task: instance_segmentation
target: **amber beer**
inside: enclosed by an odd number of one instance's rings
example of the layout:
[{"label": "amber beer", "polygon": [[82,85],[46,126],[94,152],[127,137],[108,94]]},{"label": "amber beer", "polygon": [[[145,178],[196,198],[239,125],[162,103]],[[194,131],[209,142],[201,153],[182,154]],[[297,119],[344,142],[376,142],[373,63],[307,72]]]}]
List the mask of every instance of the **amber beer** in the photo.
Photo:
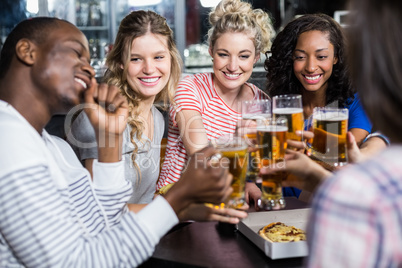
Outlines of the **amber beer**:
[{"label": "amber beer", "polygon": [[[247,177],[254,179],[258,176],[259,172],[260,160],[259,153],[258,149],[253,151],[249,152],[249,161],[248,166]],[[271,117],[271,114],[243,114],[242,117],[243,120],[251,120],[257,123],[257,125],[259,120],[265,120]],[[248,146],[252,147],[256,145],[257,140],[256,136],[257,136],[256,132],[252,132],[250,133],[246,133],[245,136],[246,141],[248,145]]]},{"label": "amber beer", "polygon": [[248,157],[247,146],[240,148],[228,148],[220,149],[223,159],[223,164],[229,168],[229,173],[233,174],[233,178],[231,186],[233,191],[229,198],[226,202],[226,207],[235,208],[239,208],[245,205],[244,194],[245,196],[245,181],[248,164]]},{"label": "amber beer", "polygon": [[[259,121],[265,121],[271,117],[271,114],[257,114],[259,115],[253,114],[243,114],[242,117],[243,120],[251,120],[255,122],[256,122],[257,125]],[[254,133],[249,133],[245,134],[246,138],[250,140],[255,140],[256,138],[256,132],[252,132]]]},{"label": "amber beer", "polygon": [[244,197],[245,193],[245,185],[246,175],[248,164],[248,148],[244,138],[236,135],[233,136],[229,135],[224,135],[213,141],[214,148],[223,156],[220,163],[223,166],[228,168],[230,173],[234,176],[231,184],[233,191],[231,195],[225,202],[224,206],[230,208],[240,208],[246,204]]},{"label": "amber beer", "polygon": [[[286,124],[286,120],[283,119],[284,125],[276,125],[272,124],[265,126],[259,126],[257,129],[257,137],[260,155],[261,167],[267,167],[273,164],[284,163],[284,159],[287,142],[287,133],[288,129]],[[278,173],[266,175],[266,174],[262,175],[262,195],[261,199],[263,208],[267,210],[285,207],[285,202],[282,193],[282,181],[284,174],[283,172],[276,172]]]},{"label": "amber beer", "polygon": [[300,131],[303,130],[304,121],[303,110],[302,108],[277,108],[273,110],[273,116],[274,120],[283,117],[287,119],[288,125],[287,139],[301,141],[301,136],[296,135],[296,131]]},{"label": "amber beer", "polygon": [[346,142],[348,119],[348,109],[331,109],[327,108],[324,110],[315,108],[313,114],[313,126],[314,138],[312,144],[312,156],[317,159],[325,162],[335,167],[344,165],[347,163]]}]

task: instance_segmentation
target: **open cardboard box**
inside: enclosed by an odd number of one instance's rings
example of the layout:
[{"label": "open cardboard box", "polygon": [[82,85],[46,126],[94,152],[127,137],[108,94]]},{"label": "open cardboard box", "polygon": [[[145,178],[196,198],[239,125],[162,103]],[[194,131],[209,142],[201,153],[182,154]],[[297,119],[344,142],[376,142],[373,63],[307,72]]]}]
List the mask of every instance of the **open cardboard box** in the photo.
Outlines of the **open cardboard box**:
[{"label": "open cardboard box", "polygon": [[308,255],[308,250],[307,241],[289,242],[284,243],[278,242],[274,243],[264,239],[258,233],[259,230],[266,225],[273,222],[282,222],[287,225],[292,225],[306,231],[307,223],[311,209],[309,208],[303,208],[305,209],[282,210],[278,211],[256,212],[249,213],[248,217],[240,222],[238,225],[238,230],[249,239],[263,251],[264,251],[266,255],[272,259],[277,259],[297,257],[303,257]]}]

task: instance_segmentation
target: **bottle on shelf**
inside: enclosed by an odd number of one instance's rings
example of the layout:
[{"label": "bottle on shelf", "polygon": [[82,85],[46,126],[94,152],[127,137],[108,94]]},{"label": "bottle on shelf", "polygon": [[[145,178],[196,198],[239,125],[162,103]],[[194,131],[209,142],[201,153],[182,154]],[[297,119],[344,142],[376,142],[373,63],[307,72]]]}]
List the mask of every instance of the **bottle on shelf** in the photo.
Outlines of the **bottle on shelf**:
[{"label": "bottle on shelf", "polygon": [[90,1],[88,5],[88,26],[102,26],[102,18],[103,16],[99,2],[92,0],[94,1]]},{"label": "bottle on shelf", "polygon": [[83,1],[77,1],[76,4],[76,25],[79,26],[87,26],[88,24],[88,3]]}]

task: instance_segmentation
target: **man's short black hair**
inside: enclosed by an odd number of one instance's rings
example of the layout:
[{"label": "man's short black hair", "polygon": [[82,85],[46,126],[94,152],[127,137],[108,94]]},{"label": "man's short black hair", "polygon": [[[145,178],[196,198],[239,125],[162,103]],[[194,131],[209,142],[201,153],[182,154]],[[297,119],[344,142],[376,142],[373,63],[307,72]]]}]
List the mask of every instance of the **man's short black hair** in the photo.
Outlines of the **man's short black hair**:
[{"label": "man's short black hair", "polygon": [[3,78],[10,66],[11,61],[15,54],[16,45],[18,41],[25,38],[30,40],[34,42],[39,45],[42,44],[48,35],[48,31],[57,28],[58,24],[61,20],[56,18],[50,17],[37,17],[25,20],[21,22],[11,31],[6,40],[3,46],[0,56],[0,79]]}]

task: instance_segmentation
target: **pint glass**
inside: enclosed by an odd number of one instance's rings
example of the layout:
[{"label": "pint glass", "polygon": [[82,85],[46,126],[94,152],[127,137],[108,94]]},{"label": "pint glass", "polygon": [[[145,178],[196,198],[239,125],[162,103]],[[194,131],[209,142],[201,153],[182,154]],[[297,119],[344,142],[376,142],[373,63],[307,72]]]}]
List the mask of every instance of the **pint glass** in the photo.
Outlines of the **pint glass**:
[{"label": "pint glass", "polygon": [[303,110],[302,103],[302,96],[297,94],[289,94],[287,95],[282,95],[274,96],[272,100],[272,111],[274,119],[277,119],[281,117],[286,117],[288,124],[288,128],[287,139],[301,141],[301,137],[296,135],[296,131],[300,131],[303,130],[304,122]]},{"label": "pint glass", "polygon": [[[275,120],[273,119],[266,120],[265,124],[259,124],[257,128],[257,138],[260,156],[261,167],[268,167],[274,164],[285,164],[284,159],[287,143],[287,131],[288,133],[287,120],[284,118],[280,118]],[[285,176],[285,172],[277,172],[275,173],[262,175],[262,194],[260,207],[265,210],[280,209],[285,207],[285,201],[282,192],[282,180]]]},{"label": "pint glass", "polygon": [[[271,101],[267,99],[259,100],[246,101],[242,102],[242,120],[252,120],[257,124],[259,120],[264,120],[271,117]],[[258,150],[253,150],[249,152],[249,160],[247,174],[247,179],[255,181],[259,173],[259,167],[260,163]],[[246,132],[245,137],[248,146],[252,147],[256,147],[256,129],[253,131]],[[252,127],[246,125],[245,128],[250,128]],[[253,128],[256,128],[256,124],[255,126]]]},{"label": "pint glass", "polygon": [[248,148],[244,138],[236,135],[236,134],[222,136],[215,140],[211,141],[214,147],[219,151],[222,156],[221,165],[228,167],[229,171],[233,176],[232,185],[233,191],[230,197],[225,202],[225,207],[232,208],[239,208],[246,204],[244,196],[245,194],[245,181],[248,164]]},{"label": "pint glass", "polygon": [[312,144],[312,157],[324,162],[334,167],[343,166],[347,164],[346,141],[348,122],[348,109],[331,108],[323,107],[325,108],[317,107],[313,111],[313,130],[314,136]]}]

